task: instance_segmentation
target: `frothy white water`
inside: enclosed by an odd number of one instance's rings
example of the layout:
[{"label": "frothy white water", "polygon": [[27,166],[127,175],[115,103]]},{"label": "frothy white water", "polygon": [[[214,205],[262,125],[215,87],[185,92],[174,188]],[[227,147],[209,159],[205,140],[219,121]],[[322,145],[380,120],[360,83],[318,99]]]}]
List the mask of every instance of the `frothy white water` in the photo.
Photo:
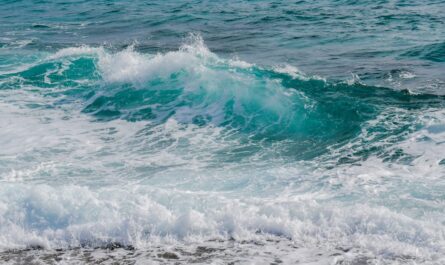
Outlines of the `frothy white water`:
[{"label": "frothy white water", "polygon": [[274,199],[244,198],[234,199],[220,193],[208,192],[197,193],[188,191],[157,189],[145,186],[128,185],[123,188],[115,187],[102,188],[94,190],[84,187],[67,185],[56,188],[44,185],[5,184],[1,189],[2,200],[1,207],[2,247],[7,248],[35,245],[52,248],[86,245],[99,246],[112,242],[132,245],[138,248],[147,248],[154,242],[170,242],[174,240],[193,242],[200,242],[213,239],[262,240],[276,236],[289,238],[296,244],[307,248],[333,250],[340,247],[366,250],[371,257],[390,258],[395,259],[402,256],[409,256],[413,259],[440,260],[444,249],[444,229],[438,229],[440,222],[431,221],[427,222],[417,220],[389,210],[383,207],[371,207],[367,205],[348,206],[343,203],[320,203],[313,199],[302,199],[297,196],[280,196]]},{"label": "frothy white water", "polygon": [[[207,61],[212,61],[213,63],[224,62],[208,50],[200,36],[191,35],[187,43],[181,46],[179,50],[170,52],[164,54],[146,55],[139,53],[134,50],[134,46],[130,46],[124,50],[114,53],[109,53],[102,47],[93,47],[85,46],[66,48],[60,50],[46,59],[53,60],[76,57],[83,55],[92,56],[98,58],[98,66],[104,80],[108,82],[131,82],[136,84],[140,84],[155,77],[161,78],[165,78],[182,70],[192,73],[206,70]],[[239,65],[243,63],[244,67],[247,63],[235,60],[232,63]]]},{"label": "frothy white water", "polygon": [[[205,169],[213,159],[201,159],[202,154],[189,155],[180,153],[177,145],[159,152],[142,154],[131,148],[132,138],[147,124],[118,121],[110,123],[90,123],[88,116],[66,118],[61,110],[29,113],[25,110],[3,103],[2,108],[2,133],[2,184],[0,188],[0,246],[4,249],[38,246],[49,248],[67,248],[81,245],[100,246],[113,242],[131,245],[141,249],[150,248],[155,241],[161,244],[184,241],[196,244],[216,239],[252,240],[262,242],[272,238],[287,238],[297,246],[315,251],[334,252],[336,248],[353,249],[357,257],[365,256],[377,260],[395,260],[403,258],[420,263],[430,261],[441,262],[445,244],[445,231],[443,227],[443,202],[440,198],[441,177],[438,169],[428,170],[419,166],[401,167],[385,165],[378,160],[369,160],[361,166],[340,168],[330,171],[308,173],[304,164],[287,165],[243,164],[237,166],[221,164],[221,169]],[[218,141],[218,129],[183,128],[173,120],[158,128],[158,132],[144,140],[151,145],[150,137],[170,137],[175,134],[177,144],[187,137],[191,145],[204,152],[203,144],[216,150],[231,142]],[[441,126],[432,124],[418,134],[431,134],[438,141],[441,137]],[[424,193],[430,198],[413,197],[412,191],[418,183],[432,188]],[[141,166],[167,169],[135,177]],[[111,144],[105,138],[111,130],[114,140]],[[384,195],[392,192],[400,198],[396,199]],[[433,178],[430,182],[418,176]],[[423,214],[419,212],[427,207],[429,211]],[[408,205],[417,200],[415,208]],[[386,206],[381,200],[388,200]]]}]

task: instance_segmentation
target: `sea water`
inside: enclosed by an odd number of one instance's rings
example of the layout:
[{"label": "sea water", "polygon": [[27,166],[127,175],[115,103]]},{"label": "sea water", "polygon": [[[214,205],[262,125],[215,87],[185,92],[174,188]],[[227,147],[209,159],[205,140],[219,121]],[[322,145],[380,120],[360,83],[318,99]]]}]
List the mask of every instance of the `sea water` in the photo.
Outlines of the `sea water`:
[{"label": "sea water", "polygon": [[252,264],[445,264],[445,3],[441,1],[264,1],[2,1],[0,9],[0,262],[7,264],[55,263],[66,264],[151,264],[155,263]]}]

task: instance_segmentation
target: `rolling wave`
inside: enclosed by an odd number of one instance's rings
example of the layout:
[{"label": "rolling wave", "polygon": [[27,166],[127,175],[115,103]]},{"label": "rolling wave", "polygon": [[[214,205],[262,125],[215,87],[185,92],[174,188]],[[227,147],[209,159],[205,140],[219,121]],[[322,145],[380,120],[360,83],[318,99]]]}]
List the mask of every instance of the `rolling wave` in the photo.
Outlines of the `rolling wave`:
[{"label": "rolling wave", "polygon": [[271,239],[292,242],[292,246],[313,249],[351,249],[354,257],[369,256],[379,261],[409,260],[414,262],[443,261],[445,236],[442,202],[444,163],[440,151],[445,138],[443,123],[445,97],[432,94],[419,94],[365,85],[357,78],[347,81],[328,81],[316,76],[309,76],[288,65],[273,67],[259,66],[235,59],[224,59],[209,51],[199,36],[193,36],[177,51],[155,54],[139,53],[132,47],[113,52],[102,47],[80,46],[23,58],[19,67],[0,72],[0,126],[5,129],[0,132],[1,157],[0,170],[0,246],[4,249],[35,247],[49,248],[100,247],[116,244],[144,249],[154,242],[250,241],[265,245]]}]

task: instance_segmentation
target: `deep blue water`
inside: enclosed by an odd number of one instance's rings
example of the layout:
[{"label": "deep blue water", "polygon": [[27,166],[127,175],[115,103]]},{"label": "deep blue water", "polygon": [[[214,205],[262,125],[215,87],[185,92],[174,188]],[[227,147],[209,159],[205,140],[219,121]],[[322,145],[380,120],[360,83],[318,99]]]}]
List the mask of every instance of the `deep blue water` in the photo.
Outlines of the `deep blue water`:
[{"label": "deep blue water", "polygon": [[[168,262],[162,251],[171,251],[180,262],[269,264],[279,259],[285,263],[352,264],[443,264],[445,249],[445,1],[439,1],[101,1],[0,1],[0,247],[3,251],[44,248],[21,253],[45,261],[59,248],[64,262],[93,262],[84,256],[93,254],[100,262],[103,249],[111,245],[124,247],[127,262]],[[18,261],[10,252],[1,252],[2,263]]]}]

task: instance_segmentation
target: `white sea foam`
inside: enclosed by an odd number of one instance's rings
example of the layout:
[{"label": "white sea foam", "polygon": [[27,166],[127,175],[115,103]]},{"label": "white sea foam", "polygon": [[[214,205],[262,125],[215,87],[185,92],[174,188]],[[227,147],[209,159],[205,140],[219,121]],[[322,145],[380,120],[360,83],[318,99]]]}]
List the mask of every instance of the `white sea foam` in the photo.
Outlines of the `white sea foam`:
[{"label": "white sea foam", "polygon": [[293,77],[294,78],[299,78],[305,80],[309,80],[309,78],[301,71],[296,67],[288,64],[287,64],[283,66],[278,66],[274,67],[274,70],[277,72],[287,74]]},{"label": "white sea foam", "polygon": [[105,81],[112,82],[134,82],[136,83],[145,81],[155,77],[166,77],[181,70],[194,72],[202,70],[207,60],[212,60],[216,63],[219,59],[214,54],[210,52],[204,44],[202,38],[197,35],[191,35],[185,44],[177,51],[169,52],[164,54],[146,55],[139,53],[134,50],[134,46],[130,46],[126,49],[115,53],[109,53],[102,47],[93,47],[85,46],[65,48],[48,57],[49,60],[52,60],[69,57],[76,57],[82,55],[88,55],[97,57],[99,69]]},{"label": "white sea foam", "polygon": [[362,80],[360,79],[359,75],[358,75],[355,73],[351,73],[351,77],[345,81],[346,83],[346,84],[350,85],[359,84],[363,84]]},{"label": "white sea foam", "polygon": [[65,57],[75,56],[82,55],[93,55],[105,53],[104,48],[100,47],[92,47],[84,45],[84,46],[65,48],[58,51],[54,54],[49,56],[48,59],[51,60],[57,59]]},{"label": "white sea foam", "polygon": [[84,187],[67,185],[55,188],[45,185],[6,184],[1,187],[1,219],[2,235],[0,244],[3,248],[20,247],[35,245],[53,248],[75,246],[82,244],[102,245],[108,242],[118,242],[142,248],[147,247],[154,241],[175,240],[197,242],[230,236],[238,240],[265,240],[272,236],[288,237],[296,244],[307,248],[333,250],[340,247],[367,250],[369,256],[393,258],[408,256],[414,259],[441,260],[439,253],[444,252],[444,241],[445,231],[434,221],[424,222],[390,211],[383,207],[372,207],[365,205],[348,206],[337,203],[318,203],[313,200],[305,200],[282,197],[263,199],[230,199],[219,193],[198,194],[176,190],[161,190],[143,186],[108,187],[94,190]]},{"label": "white sea foam", "polygon": [[[300,253],[297,258],[309,258],[322,249],[324,253],[335,253],[336,248],[353,249],[335,259],[365,256],[377,260],[395,260],[404,258],[419,263],[426,261],[443,262],[441,255],[445,246],[445,231],[442,225],[440,206],[430,212],[438,215],[421,216],[415,213],[411,216],[397,210],[398,203],[389,207],[379,206],[379,201],[365,200],[376,194],[384,200],[383,192],[395,192],[396,179],[415,180],[414,174],[408,179],[404,167],[397,169],[372,160],[359,167],[341,167],[333,171],[308,173],[303,170],[304,164],[266,166],[267,170],[261,169],[261,164],[242,164],[237,167],[205,170],[206,165],[212,162],[181,153],[176,144],[162,152],[144,156],[131,146],[132,137],[144,127],[144,123],[134,124],[118,121],[108,124],[90,124],[87,117],[78,116],[65,121],[58,111],[44,113],[51,116],[51,122],[42,118],[38,110],[33,116],[23,110],[3,105],[11,119],[22,125],[8,125],[13,136],[2,130],[1,139],[15,139],[21,144],[4,149],[3,155],[13,156],[13,150],[19,150],[25,157],[14,157],[10,165],[17,168],[3,176],[0,192],[0,246],[4,249],[39,245],[48,248],[70,247],[87,244],[100,246],[112,241],[132,245],[140,249],[150,248],[155,241],[161,244],[181,244],[187,242],[192,245],[215,239],[253,240],[260,243],[278,236],[278,240],[290,240],[292,245],[309,249],[311,254]],[[218,140],[220,133],[217,129],[185,127],[172,120],[153,131],[152,138],[176,139],[176,143],[188,138],[191,145],[203,152],[224,147],[225,141]],[[137,179],[125,179],[125,172],[133,172],[140,165],[177,166],[165,171]],[[358,194],[366,201],[356,204],[334,199],[347,193]],[[442,129],[433,123],[422,132],[441,137]],[[111,146],[100,139],[110,131],[114,131],[115,140]],[[58,148],[65,156],[45,154],[44,148]],[[126,162],[125,171],[109,167],[120,160]],[[85,173],[72,176],[69,171],[90,167]],[[34,167],[25,160],[31,154],[38,164]],[[277,244],[275,252],[287,251],[288,246]],[[324,257],[312,262],[331,261],[335,258]],[[325,187],[313,191],[314,182]],[[440,202],[425,201],[429,207]],[[23,142],[32,135],[36,135],[33,141]],[[319,178],[324,174],[331,175],[330,179]],[[120,181],[108,174],[124,177]],[[23,165],[29,167],[18,172]],[[147,144],[153,144],[148,137]],[[45,139],[44,134],[52,136]],[[406,190],[399,190],[402,195]]]}]

